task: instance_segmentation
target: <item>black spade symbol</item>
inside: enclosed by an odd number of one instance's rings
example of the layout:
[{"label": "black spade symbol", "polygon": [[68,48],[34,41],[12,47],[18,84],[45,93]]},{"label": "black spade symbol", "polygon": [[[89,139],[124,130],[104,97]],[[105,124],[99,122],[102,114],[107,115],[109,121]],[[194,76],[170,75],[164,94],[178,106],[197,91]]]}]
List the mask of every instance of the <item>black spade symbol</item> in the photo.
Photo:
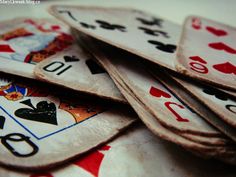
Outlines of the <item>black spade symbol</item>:
[{"label": "black spade symbol", "polygon": [[45,123],[56,125],[58,125],[57,121],[56,112],[56,107],[54,103],[47,103],[47,101],[39,101],[41,102],[37,103],[36,108],[33,106],[30,99],[20,102],[21,103],[26,105],[30,107],[31,108],[21,108],[15,111],[15,115],[20,118],[32,121],[40,122]]}]

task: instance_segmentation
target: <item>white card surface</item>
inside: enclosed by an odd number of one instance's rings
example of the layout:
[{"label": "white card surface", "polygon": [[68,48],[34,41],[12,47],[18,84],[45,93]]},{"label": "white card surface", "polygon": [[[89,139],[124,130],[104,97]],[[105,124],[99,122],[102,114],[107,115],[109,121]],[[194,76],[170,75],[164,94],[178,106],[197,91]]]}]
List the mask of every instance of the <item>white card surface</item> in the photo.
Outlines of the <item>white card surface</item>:
[{"label": "white card surface", "polygon": [[132,9],[118,8],[87,7],[79,6],[64,6],[56,5],[51,7],[50,11],[54,16],[80,31],[91,36],[117,47],[138,55],[148,60],[170,69],[175,70],[174,64],[176,47],[179,40],[181,28],[180,26],[167,20],[152,15],[144,12]]},{"label": "white card surface", "polygon": [[121,102],[126,102],[126,101],[104,69],[95,62],[92,56],[85,51],[78,45],[74,43],[74,45],[63,51],[43,61],[36,65],[34,72],[37,78],[41,80],[60,85],[77,91],[81,91],[87,93],[110,99]]},{"label": "white card surface", "polygon": [[231,27],[223,24],[200,17],[191,16],[186,19],[183,27],[183,31],[177,53],[177,60],[176,67],[178,71],[191,77],[200,79],[219,86],[232,89],[235,91],[236,85],[236,76],[235,78],[236,70],[236,45],[235,40],[236,28]]}]

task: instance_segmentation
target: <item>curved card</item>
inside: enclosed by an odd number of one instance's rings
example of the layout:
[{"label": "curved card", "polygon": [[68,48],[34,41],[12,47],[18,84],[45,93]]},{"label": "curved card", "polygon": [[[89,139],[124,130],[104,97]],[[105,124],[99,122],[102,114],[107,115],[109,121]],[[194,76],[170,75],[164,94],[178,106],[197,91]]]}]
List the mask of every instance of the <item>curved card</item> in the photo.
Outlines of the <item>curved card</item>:
[{"label": "curved card", "polygon": [[182,73],[191,77],[206,81],[209,83],[220,86],[221,87],[233,89],[235,92],[236,88],[236,45],[235,40],[236,28],[231,27],[223,24],[200,17],[191,16],[186,19],[184,24],[183,31],[177,53],[177,60],[176,67],[178,71]]},{"label": "curved card", "polygon": [[[168,75],[163,73],[161,75],[157,68],[155,68],[151,67],[151,71],[154,76],[160,79],[161,79],[162,83],[166,86],[174,93],[179,97],[192,109],[200,115],[211,124],[228,137],[235,142],[236,142],[236,131],[235,127],[234,127],[225,121],[220,116],[216,114],[215,107],[218,111],[222,111],[223,107],[215,106],[220,100],[217,101],[212,98],[212,100],[210,104],[215,104],[210,107],[204,102],[207,102],[207,98],[202,97],[201,88],[209,88],[209,87],[192,84],[191,83],[179,78]],[[208,89],[208,93],[215,94],[215,98],[219,98],[221,99],[230,97],[226,94],[212,87],[211,88],[210,90],[215,90],[215,92],[210,93]],[[191,89],[191,88],[195,88],[196,89]],[[197,90],[199,91],[194,91]]]},{"label": "curved card", "polygon": [[192,84],[188,82],[183,80],[177,79],[178,82],[199,100],[207,107],[215,113],[225,122],[231,126],[236,127],[236,101],[230,98],[230,96],[221,91],[216,89],[212,87],[194,84]]},{"label": "curved card", "polygon": [[71,89],[88,93],[96,95],[110,99],[122,102],[126,102],[126,101],[106,72],[105,70],[94,61],[92,56],[87,53],[78,45],[74,44],[74,45],[63,51],[43,61],[36,65],[34,72],[37,77],[42,80],[48,82],[57,84]]},{"label": "curved card", "polygon": [[72,36],[69,33],[69,29],[66,25],[62,25],[62,24],[55,20],[45,19],[17,18],[16,19],[3,22],[0,22],[0,59],[1,63],[0,67],[0,71],[25,77],[34,78],[33,71],[35,64],[55,54],[56,53],[65,49],[72,44],[73,40]]},{"label": "curved card", "polygon": [[195,157],[189,153],[174,145],[164,141],[156,137],[145,128],[140,126],[135,129],[107,144],[89,153],[83,157],[77,159],[65,167],[52,171],[43,171],[36,173],[19,173],[0,168],[0,173],[5,177],[38,177],[42,176],[49,177],[61,177],[70,175],[70,177],[76,177],[80,176],[87,177],[129,177],[131,176],[142,177],[147,175],[148,170],[148,177],[156,177],[158,173],[159,176],[178,177],[188,176],[191,172],[191,177],[197,177],[201,176],[210,177],[221,177],[223,173],[225,177],[232,177],[236,175],[234,168],[231,166],[227,166],[223,164],[206,160],[206,161]]},{"label": "curved card", "polygon": [[0,81],[0,144],[1,150],[0,154],[1,158],[0,162],[5,165],[26,169],[38,169],[49,166],[54,166],[64,162],[101,144],[107,141],[133,122],[135,118],[131,111],[121,106],[117,107],[94,100],[86,100],[76,96],[71,93],[52,88],[41,83],[32,82],[30,83],[21,81],[18,79],[13,80],[2,77]]},{"label": "curved card", "polygon": [[56,5],[51,7],[50,13],[59,19],[65,22],[69,25],[84,33],[109,44],[140,56],[148,60],[170,69],[175,70],[174,62],[175,58],[175,53],[180,34],[181,28],[180,26],[162,18],[138,10],[122,8],[85,7],[81,6],[64,6]]}]

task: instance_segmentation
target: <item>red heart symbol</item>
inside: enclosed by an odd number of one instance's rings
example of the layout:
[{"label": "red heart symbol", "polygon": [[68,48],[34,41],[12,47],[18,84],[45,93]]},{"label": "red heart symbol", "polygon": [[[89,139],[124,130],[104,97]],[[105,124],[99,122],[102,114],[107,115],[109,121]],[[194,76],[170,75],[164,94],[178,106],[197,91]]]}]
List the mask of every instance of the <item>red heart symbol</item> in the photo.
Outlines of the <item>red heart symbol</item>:
[{"label": "red heart symbol", "polygon": [[193,18],[192,21],[192,27],[197,30],[201,29],[201,20],[197,18]]},{"label": "red heart symbol", "polygon": [[225,31],[220,29],[217,29],[213,27],[207,26],[206,29],[207,30],[213,34],[217,36],[223,36],[229,34]]},{"label": "red heart symbol", "polygon": [[235,74],[236,76],[236,66],[235,66],[228,62],[225,63],[213,65],[213,68],[223,73],[228,74]]},{"label": "red heart symbol", "polygon": [[189,57],[190,59],[195,61],[199,61],[200,63],[207,64],[207,62],[205,60],[198,56],[193,56]]},{"label": "red heart symbol", "polygon": [[221,42],[217,42],[219,43],[209,43],[208,46],[214,49],[219,50],[223,50],[227,52],[232,54],[236,54],[236,50]]},{"label": "red heart symbol", "polygon": [[161,90],[154,87],[151,87],[149,92],[152,96],[159,97],[164,96],[162,97],[168,98],[172,98],[170,97],[172,96],[167,93]]},{"label": "red heart symbol", "polygon": [[0,45],[0,52],[12,52],[10,53],[16,52],[8,45]]}]

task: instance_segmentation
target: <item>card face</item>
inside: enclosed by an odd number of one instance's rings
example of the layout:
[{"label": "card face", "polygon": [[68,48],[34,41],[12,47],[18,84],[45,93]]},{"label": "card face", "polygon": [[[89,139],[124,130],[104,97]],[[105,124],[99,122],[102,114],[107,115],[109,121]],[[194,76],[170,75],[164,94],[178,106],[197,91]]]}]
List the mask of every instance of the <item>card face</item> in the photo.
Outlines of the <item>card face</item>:
[{"label": "card face", "polygon": [[1,140],[0,145],[2,149],[0,153],[1,157],[1,163],[11,166],[34,169],[60,163],[89,150],[108,140],[118,133],[122,129],[129,125],[135,120],[135,116],[129,110],[122,107],[118,108],[106,105],[98,101],[87,100],[63,92],[57,91],[53,88],[46,87],[42,84],[28,84],[19,80],[12,80],[2,77],[0,81],[0,130]]},{"label": "card face", "polygon": [[60,85],[78,91],[86,92],[87,93],[96,95],[117,101],[122,102],[126,102],[126,101],[106,72],[103,68],[96,63],[91,55],[90,55],[79,46],[75,43],[74,45],[63,51],[37,64],[34,70],[35,75],[41,80]]},{"label": "card face", "polygon": [[140,56],[148,60],[170,69],[175,70],[174,64],[176,47],[179,39],[181,28],[180,26],[162,18],[153,16],[153,15],[132,9],[91,7],[71,6],[61,6],[52,6],[50,11],[52,15],[65,22],[71,26],[84,33],[109,44]]},{"label": "card face", "polygon": [[[235,128],[223,119],[218,115],[216,113],[215,109],[219,110],[223,109],[222,107],[212,106],[216,108],[211,109],[211,107],[206,104],[207,102],[207,98],[203,98],[201,92],[201,88],[208,88],[203,86],[201,87],[190,82],[186,80],[181,79],[174,76],[168,75],[167,72],[166,72],[159,68],[148,65],[150,68],[151,72],[153,76],[161,80],[162,83],[169,89],[179,97],[192,109],[200,115],[211,124],[219,130],[229,138],[235,142],[236,142],[236,132]],[[225,92],[220,92],[220,91],[213,88],[209,89],[211,90],[215,90],[215,96],[220,98],[222,99],[223,97],[227,98],[229,94],[225,94]],[[217,101],[213,100],[212,100],[211,104],[216,104]],[[190,89],[194,87],[196,88],[194,89]],[[194,91],[197,89],[199,91]]]},{"label": "card face", "polygon": [[19,18],[4,22],[0,22],[0,57],[1,63],[0,70],[3,72],[23,76],[25,77],[34,78],[33,71],[35,64],[65,49],[72,44],[73,40],[72,36],[69,33],[69,28],[65,25],[63,25],[55,20],[40,19]]},{"label": "card face", "polygon": [[233,168],[216,162],[209,163],[207,160],[203,161],[202,159],[197,158],[173,144],[164,141],[156,137],[143,126],[138,126],[137,128],[107,144],[93,151],[82,158],[79,158],[66,167],[55,171],[50,171],[38,173],[26,173],[28,174],[14,172],[1,169],[0,173],[6,177],[39,177],[43,176],[50,177],[61,177],[70,175],[70,177],[76,177],[80,176],[87,177],[119,177],[121,176],[126,177],[131,176],[142,177],[146,175],[148,170],[148,177],[156,177],[158,173],[160,176],[177,177],[188,176],[190,172],[193,177],[203,176],[210,177],[220,177],[223,173],[225,177],[231,177],[235,175],[235,172]]},{"label": "card face", "polygon": [[219,116],[221,119],[231,126],[236,127],[236,120],[235,122],[236,116],[236,104],[235,100],[231,99],[231,97],[223,92],[215,88],[207,86],[199,85],[187,82],[188,81],[180,80],[176,80],[187,89],[194,95],[202,102],[204,106],[206,106]]},{"label": "card face", "polygon": [[191,16],[186,19],[177,54],[177,60],[176,67],[178,71],[191,77],[200,79],[219,86],[236,90],[236,83],[235,79],[236,69],[236,42],[235,44],[236,36],[235,38],[236,29],[232,27],[213,21],[199,17]]}]

